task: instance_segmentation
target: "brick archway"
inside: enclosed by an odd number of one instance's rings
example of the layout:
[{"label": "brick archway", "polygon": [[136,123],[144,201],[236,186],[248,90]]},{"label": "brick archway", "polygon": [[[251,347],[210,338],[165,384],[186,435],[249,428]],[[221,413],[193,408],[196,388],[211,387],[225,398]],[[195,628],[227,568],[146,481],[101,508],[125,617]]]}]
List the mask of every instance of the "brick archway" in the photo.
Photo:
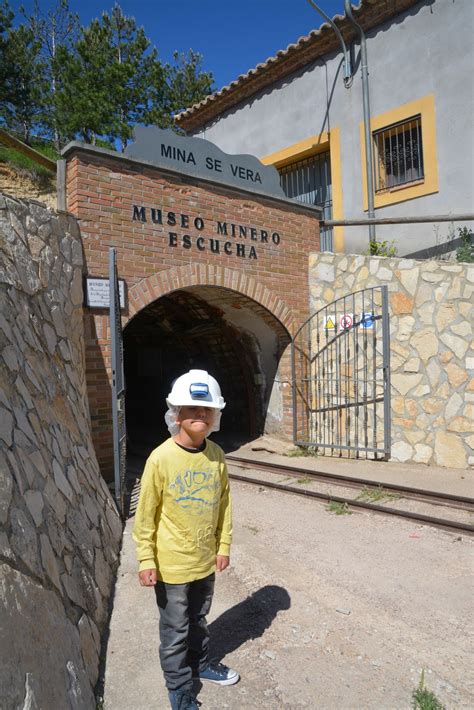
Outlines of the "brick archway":
[{"label": "brick archway", "polygon": [[129,299],[128,317],[123,320],[123,326],[127,324],[138,312],[154,301],[172,291],[192,286],[213,286],[227,288],[240,293],[255,301],[265,308],[278,319],[288,332],[290,336],[294,333],[295,325],[294,319],[289,307],[278,297],[254,278],[236,270],[207,264],[188,264],[181,267],[159,272],[141,280],[131,288],[128,295]]},{"label": "brick archway", "polygon": [[[108,273],[108,246],[117,249],[117,270],[128,291],[128,309],[123,315],[123,326],[131,327],[164,299],[179,301],[179,293],[189,300],[191,290],[223,290],[234,299],[247,299],[249,307],[227,313],[228,343],[233,325],[253,347],[256,364],[261,352],[265,368],[260,372],[248,366],[249,408],[259,392],[259,402],[266,406],[264,432],[288,438],[292,435],[291,360],[287,342],[309,314],[308,256],[319,249],[319,212],[316,208],[246,186],[221,184],[213,174],[198,176],[159,164],[153,164],[94,147],[71,144],[67,152],[67,207],[80,221],[87,276],[100,279]],[[86,372],[93,438],[102,472],[109,478],[113,469],[110,329],[106,309],[85,309]],[[261,414],[254,403],[254,417]],[[144,355],[139,364],[146,370]],[[223,353],[227,346],[222,340],[220,347]],[[278,376],[271,374],[278,365]],[[230,300],[223,305],[233,308]]]}]

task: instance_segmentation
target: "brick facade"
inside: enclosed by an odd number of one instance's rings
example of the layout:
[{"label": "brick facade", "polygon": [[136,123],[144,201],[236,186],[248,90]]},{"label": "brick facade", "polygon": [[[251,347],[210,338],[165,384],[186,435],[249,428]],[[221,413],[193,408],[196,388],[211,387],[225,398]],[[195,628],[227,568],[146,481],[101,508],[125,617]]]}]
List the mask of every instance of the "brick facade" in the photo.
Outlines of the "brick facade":
[{"label": "brick facade", "polygon": [[[275,317],[290,335],[309,313],[308,271],[308,253],[319,250],[318,211],[286,200],[263,196],[153,167],[103,151],[73,146],[67,154],[67,208],[79,219],[85,255],[86,275],[107,277],[109,246],[116,246],[119,277],[126,281],[128,296],[127,308],[123,315],[123,325],[156,300],[179,289],[204,286],[230,290],[250,299]],[[94,441],[103,472],[107,477],[112,467],[112,447],[110,393],[110,357],[108,311],[85,309],[87,377]],[[291,387],[284,394],[282,434],[290,437],[292,429]],[[288,347],[280,362],[279,377],[290,380],[290,356]]]}]

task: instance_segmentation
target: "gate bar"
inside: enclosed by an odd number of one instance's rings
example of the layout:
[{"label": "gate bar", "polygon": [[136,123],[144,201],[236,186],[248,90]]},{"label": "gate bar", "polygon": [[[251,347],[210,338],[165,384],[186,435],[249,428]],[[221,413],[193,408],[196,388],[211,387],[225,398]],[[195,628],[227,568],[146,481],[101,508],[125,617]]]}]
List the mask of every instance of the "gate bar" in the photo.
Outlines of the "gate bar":
[{"label": "gate bar", "polygon": [[383,356],[383,377],[384,399],[383,405],[384,409],[384,431],[385,453],[385,459],[389,461],[391,454],[391,396],[390,359],[390,341],[389,318],[388,285],[382,285],[382,336],[383,340],[382,344]]}]

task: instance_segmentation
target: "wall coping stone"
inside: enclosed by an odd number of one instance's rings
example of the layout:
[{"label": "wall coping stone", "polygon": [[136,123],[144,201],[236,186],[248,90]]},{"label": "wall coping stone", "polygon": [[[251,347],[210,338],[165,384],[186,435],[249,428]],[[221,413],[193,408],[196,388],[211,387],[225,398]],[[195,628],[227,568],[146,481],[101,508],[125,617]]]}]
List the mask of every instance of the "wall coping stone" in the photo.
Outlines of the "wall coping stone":
[{"label": "wall coping stone", "polygon": [[110,159],[134,166],[143,166],[168,176],[185,177],[187,184],[198,184],[202,183],[230,191],[238,195],[250,196],[256,199],[262,199],[282,205],[296,212],[308,214],[319,220],[322,218],[322,209],[316,206],[305,204],[289,198],[278,197],[259,190],[247,190],[228,183],[200,176],[184,168],[179,171],[163,166],[158,166],[150,161],[132,158],[108,149],[93,146],[77,141],[70,141],[60,153],[67,160],[71,159],[74,155],[83,153],[98,158]]}]

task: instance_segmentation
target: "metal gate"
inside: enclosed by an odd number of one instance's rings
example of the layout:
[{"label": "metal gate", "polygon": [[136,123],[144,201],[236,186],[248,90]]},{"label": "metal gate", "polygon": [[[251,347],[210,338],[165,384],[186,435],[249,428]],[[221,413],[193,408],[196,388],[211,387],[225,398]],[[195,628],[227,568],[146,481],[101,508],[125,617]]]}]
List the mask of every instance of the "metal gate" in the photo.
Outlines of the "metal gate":
[{"label": "metal gate", "polygon": [[340,298],[315,313],[299,328],[292,341],[293,417],[294,443],[300,446],[329,450],[333,454],[354,453],[357,458],[364,452],[366,457],[390,459],[390,356],[388,298],[388,286],[379,286],[359,291]]},{"label": "metal gate", "polygon": [[123,347],[120,304],[120,296],[116,260],[116,248],[109,248],[109,307],[111,342],[112,380],[112,415],[114,459],[114,477],[115,499],[119,511],[123,518],[125,506],[126,451],[125,402],[125,386],[123,364]]}]

